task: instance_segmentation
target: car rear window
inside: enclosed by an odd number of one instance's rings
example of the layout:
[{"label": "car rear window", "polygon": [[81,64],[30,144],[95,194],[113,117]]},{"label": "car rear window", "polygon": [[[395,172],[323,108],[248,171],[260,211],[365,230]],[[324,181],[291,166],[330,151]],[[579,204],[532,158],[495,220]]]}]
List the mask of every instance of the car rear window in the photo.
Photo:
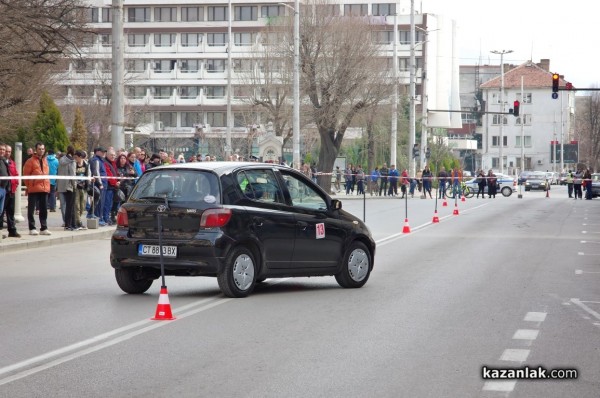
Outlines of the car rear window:
[{"label": "car rear window", "polygon": [[170,201],[216,203],[220,203],[220,195],[218,177],[209,171],[195,170],[156,169],[156,171],[144,173],[136,185],[129,199],[138,200],[156,198],[166,198]]}]

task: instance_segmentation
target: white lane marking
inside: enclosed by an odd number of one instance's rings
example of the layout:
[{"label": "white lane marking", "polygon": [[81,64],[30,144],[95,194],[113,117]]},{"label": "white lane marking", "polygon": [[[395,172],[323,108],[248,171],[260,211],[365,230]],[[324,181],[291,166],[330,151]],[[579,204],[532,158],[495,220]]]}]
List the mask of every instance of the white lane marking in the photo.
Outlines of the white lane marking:
[{"label": "white lane marking", "polygon": [[526,349],[505,349],[502,355],[501,354],[500,360],[504,361],[517,362],[525,362],[530,352],[530,350]]},{"label": "white lane marking", "polygon": [[582,252],[578,252],[578,255],[582,256],[585,254]]},{"label": "white lane marking", "polygon": [[487,381],[484,383],[483,390],[486,391],[509,392],[513,391],[516,384],[516,381]]},{"label": "white lane marking", "polygon": [[[31,375],[83,356],[117,344],[147,332],[170,324],[172,322],[162,322],[158,321],[147,326],[141,329],[136,330],[88,348],[80,350],[54,360],[23,371],[0,380],[0,386]],[[228,298],[222,300],[214,301],[203,306],[182,314],[178,314],[178,320],[199,312],[204,311],[224,303],[232,299]]]},{"label": "white lane marking", "polygon": [[596,274],[600,273],[600,271],[587,271],[579,270],[575,270],[575,274],[577,275],[586,274]]},{"label": "white lane marking", "polygon": [[539,334],[539,330],[529,329],[518,329],[514,334],[512,338],[514,339],[521,340],[535,340]]},{"label": "white lane marking", "polygon": [[[589,314],[593,316],[597,319],[600,320],[600,314],[590,308],[577,298],[572,298],[570,301],[578,306]],[[590,303],[598,303],[596,302],[587,302]]]},{"label": "white lane marking", "polygon": [[543,322],[548,314],[545,312],[529,312],[524,316],[524,321],[537,322]]}]

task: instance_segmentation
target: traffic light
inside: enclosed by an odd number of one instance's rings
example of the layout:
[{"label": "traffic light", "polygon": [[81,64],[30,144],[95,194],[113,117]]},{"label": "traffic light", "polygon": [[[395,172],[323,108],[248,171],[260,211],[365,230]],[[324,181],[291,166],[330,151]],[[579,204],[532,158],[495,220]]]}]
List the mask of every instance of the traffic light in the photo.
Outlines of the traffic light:
[{"label": "traffic light", "polygon": [[515,100],[513,104],[513,114],[515,117],[519,116],[519,114],[520,102],[517,100]]},{"label": "traffic light", "polygon": [[429,159],[431,155],[431,153],[430,148],[427,148],[425,154],[426,159]]},{"label": "traffic light", "polygon": [[558,93],[559,87],[559,77],[560,77],[557,73],[553,73],[552,76],[552,92],[554,93]]},{"label": "traffic light", "polygon": [[420,156],[419,151],[419,147],[415,144],[412,151],[413,151],[413,157],[415,158]]}]

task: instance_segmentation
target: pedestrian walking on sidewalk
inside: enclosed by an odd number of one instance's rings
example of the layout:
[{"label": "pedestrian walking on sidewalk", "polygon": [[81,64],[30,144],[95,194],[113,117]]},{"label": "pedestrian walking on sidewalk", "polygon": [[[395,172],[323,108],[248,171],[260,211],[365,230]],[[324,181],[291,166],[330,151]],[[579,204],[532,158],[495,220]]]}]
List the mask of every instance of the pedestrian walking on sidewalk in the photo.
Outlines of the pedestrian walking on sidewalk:
[{"label": "pedestrian walking on sidewalk", "polygon": [[[47,225],[48,203],[47,203],[50,190],[50,180],[47,178],[39,179],[24,179],[28,200],[27,210],[28,224],[30,235],[51,235]],[[45,154],[45,145],[39,142],[35,144],[34,154],[25,163],[23,170],[23,176],[49,176],[49,168]],[[39,210],[40,233],[37,231],[34,216],[36,205]]]},{"label": "pedestrian walking on sidewalk", "polygon": [[[18,179],[12,179],[7,189],[4,205],[4,212],[0,217],[6,215],[8,234],[8,238],[19,238],[22,236],[17,232],[15,218],[15,196],[19,183]],[[8,176],[18,177],[19,173],[17,169],[16,164],[11,157],[12,149],[9,144],[4,145],[5,151],[5,156],[8,166]],[[2,219],[0,218],[0,229],[2,229]]]},{"label": "pedestrian walking on sidewalk", "polygon": [[[75,205],[76,179],[57,179],[57,191],[64,200],[64,204],[61,200],[61,209],[64,209],[64,229],[67,231],[73,231],[77,229],[74,216]],[[65,155],[62,156],[59,161],[58,176],[75,177],[76,173],[76,161],[74,158],[75,152],[73,147],[69,146]]]}]

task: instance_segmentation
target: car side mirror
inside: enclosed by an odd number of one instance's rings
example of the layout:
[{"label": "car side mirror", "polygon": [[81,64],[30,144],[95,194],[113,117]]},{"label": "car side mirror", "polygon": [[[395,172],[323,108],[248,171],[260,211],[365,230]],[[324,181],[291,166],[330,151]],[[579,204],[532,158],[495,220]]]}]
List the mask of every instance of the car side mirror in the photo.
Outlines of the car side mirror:
[{"label": "car side mirror", "polygon": [[340,210],[342,207],[342,203],[340,200],[336,199],[332,199],[331,204],[331,209],[334,210]]}]

